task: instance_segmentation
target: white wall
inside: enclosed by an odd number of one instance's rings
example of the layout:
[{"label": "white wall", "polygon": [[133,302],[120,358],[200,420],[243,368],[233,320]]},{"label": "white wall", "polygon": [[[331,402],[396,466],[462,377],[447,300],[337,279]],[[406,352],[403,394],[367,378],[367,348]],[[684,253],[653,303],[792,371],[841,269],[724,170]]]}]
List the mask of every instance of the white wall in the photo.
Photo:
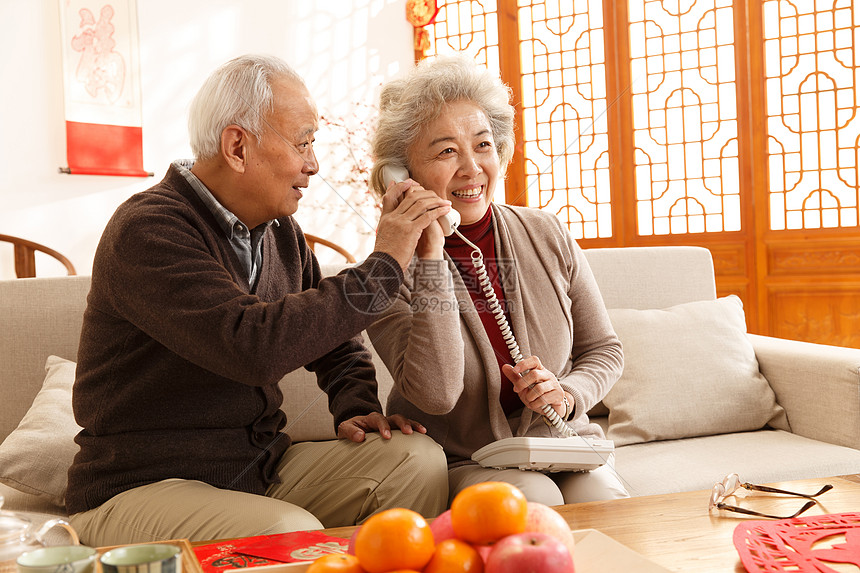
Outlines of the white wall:
[{"label": "white wall", "polygon": [[[380,84],[412,66],[412,29],[405,19],[404,0],[138,0],[142,95],[144,168],[155,173],[155,178],[132,178],[58,174],[58,168],[66,165],[62,73],[58,0],[0,0],[0,21],[5,23],[0,45],[0,234],[17,235],[47,245],[70,257],[79,274],[90,274],[97,241],[107,221],[120,202],[160,180],[173,158],[190,157],[186,127],[186,108],[201,83],[214,68],[236,55],[252,52],[273,54],[285,58],[304,76],[323,116],[348,118],[368,114],[367,104],[374,104]],[[317,138],[321,170],[303,199],[296,217],[307,232],[327,237],[346,246],[360,258],[371,252],[376,215],[364,189],[350,188],[340,182],[350,176],[342,133],[322,129]],[[11,249],[0,244],[0,278],[14,278]],[[65,274],[61,266],[49,258],[36,257],[40,275]],[[352,124],[360,132],[367,122]]]}]

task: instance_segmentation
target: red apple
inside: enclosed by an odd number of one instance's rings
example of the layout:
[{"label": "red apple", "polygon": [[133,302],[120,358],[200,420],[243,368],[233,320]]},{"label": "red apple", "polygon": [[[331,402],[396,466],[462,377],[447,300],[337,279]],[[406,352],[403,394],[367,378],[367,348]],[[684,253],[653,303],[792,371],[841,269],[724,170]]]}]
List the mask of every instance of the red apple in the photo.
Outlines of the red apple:
[{"label": "red apple", "polygon": [[438,516],[430,522],[430,528],[434,536],[434,540],[437,545],[442,541],[453,538],[455,537],[451,521],[451,513],[450,508]]},{"label": "red apple", "polygon": [[351,555],[355,555],[355,540],[360,529],[359,525],[354,531],[350,539],[349,540],[347,550],[347,554]]},{"label": "red apple", "polygon": [[543,533],[525,532],[504,537],[495,544],[490,552],[486,562],[485,573],[574,573],[574,567],[573,556],[564,544],[553,536]]},{"label": "red apple", "polygon": [[483,560],[484,564],[486,564],[488,558],[490,553],[494,546],[492,545],[474,545],[473,543],[472,547],[476,549]]},{"label": "red apple", "polygon": [[567,546],[572,556],[574,553],[574,539],[570,528],[566,521],[557,511],[546,505],[536,502],[528,502],[527,507],[528,509],[526,527],[525,532],[536,532],[549,534],[563,542]]}]

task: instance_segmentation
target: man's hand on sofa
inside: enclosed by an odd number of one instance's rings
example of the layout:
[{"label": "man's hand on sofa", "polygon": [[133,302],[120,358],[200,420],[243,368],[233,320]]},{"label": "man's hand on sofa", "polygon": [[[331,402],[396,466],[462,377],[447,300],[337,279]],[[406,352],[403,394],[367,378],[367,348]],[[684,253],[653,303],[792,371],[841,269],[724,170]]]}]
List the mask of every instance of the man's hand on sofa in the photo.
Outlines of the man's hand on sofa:
[{"label": "man's hand on sofa", "polygon": [[378,431],[384,439],[391,439],[391,426],[397,427],[403,434],[410,434],[414,431],[426,434],[426,428],[418,422],[406,418],[398,413],[387,417],[380,413],[375,412],[368,415],[350,418],[339,425],[337,433],[338,438],[347,439],[359,443],[364,441],[367,432]]}]

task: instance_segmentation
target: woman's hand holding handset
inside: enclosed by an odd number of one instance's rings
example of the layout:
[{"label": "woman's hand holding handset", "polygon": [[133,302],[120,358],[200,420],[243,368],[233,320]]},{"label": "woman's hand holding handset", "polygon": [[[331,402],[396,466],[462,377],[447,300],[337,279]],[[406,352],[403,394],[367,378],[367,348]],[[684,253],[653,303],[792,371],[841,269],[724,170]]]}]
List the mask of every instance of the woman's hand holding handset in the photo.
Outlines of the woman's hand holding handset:
[{"label": "woman's hand holding handset", "polygon": [[388,253],[393,256],[404,270],[408,267],[424,231],[438,219],[452,211],[451,202],[441,198],[433,192],[426,190],[411,179],[390,184],[383,198],[383,211],[377,230],[375,250]]},{"label": "woman's hand holding handset", "polygon": [[565,404],[565,392],[555,375],[550,371],[545,369],[537,356],[529,356],[513,366],[505,364],[502,368],[503,372],[514,386],[515,391],[526,406],[537,413],[543,414],[543,407],[549,403],[560,416],[565,416],[567,408]]},{"label": "woman's hand holding handset", "polygon": [[[440,214],[435,220],[437,224],[430,223],[424,230],[416,246],[416,255],[422,259],[434,259],[439,260],[443,258],[444,237],[451,234],[459,224],[460,220],[459,212],[451,208],[447,213]],[[408,171],[403,167],[392,165],[383,166],[382,174],[383,180],[387,187],[389,192],[396,186],[405,182],[409,185],[401,195],[401,202],[405,196],[427,190],[410,178]]]}]

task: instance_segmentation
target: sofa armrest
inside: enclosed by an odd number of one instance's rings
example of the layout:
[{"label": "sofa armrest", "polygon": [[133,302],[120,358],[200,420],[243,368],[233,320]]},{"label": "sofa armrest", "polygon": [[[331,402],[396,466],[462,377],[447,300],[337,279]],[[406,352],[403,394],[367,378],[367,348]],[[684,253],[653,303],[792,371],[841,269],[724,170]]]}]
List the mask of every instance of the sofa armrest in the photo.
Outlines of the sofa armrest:
[{"label": "sofa armrest", "polygon": [[760,369],[774,391],[778,403],[785,409],[792,432],[802,436],[835,444],[860,449],[860,349],[846,348],[749,334],[749,337],[755,350]]}]

